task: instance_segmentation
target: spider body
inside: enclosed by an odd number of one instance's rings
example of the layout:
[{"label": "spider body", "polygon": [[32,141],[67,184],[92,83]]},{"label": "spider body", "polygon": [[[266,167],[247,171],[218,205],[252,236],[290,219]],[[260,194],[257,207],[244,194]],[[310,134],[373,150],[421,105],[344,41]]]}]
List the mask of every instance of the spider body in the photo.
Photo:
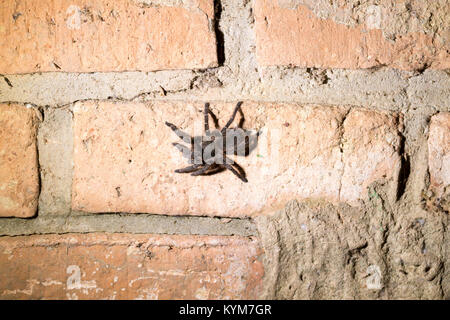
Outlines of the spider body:
[{"label": "spider body", "polygon": [[[190,166],[180,169],[174,171],[178,173],[191,173],[192,176],[209,175],[215,174],[225,170],[229,170],[239,178],[242,182],[247,182],[245,171],[236,163],[226,156],[231,154],[245,156],[249,154],[251,148],[255,147],[259,133],[253,136],[249,136],[249,131],[246,131],[241,128],[245,119],[241,109],[242,102],[238,102],[230,118],[224,127],[220,129],[217,118],[209,108],[209,102],[204,105],[204,123],[205,135],[192,137],[167,121],[165,124],[174,131],[177,136],[190,147],[177,143],[172,143],[188,160]],[[241,115],[241,119],[238,127],[229,129],[236,116],[239,111]],[[210,131],[209,124],[209,115],[213,119],[216,129]]]}]

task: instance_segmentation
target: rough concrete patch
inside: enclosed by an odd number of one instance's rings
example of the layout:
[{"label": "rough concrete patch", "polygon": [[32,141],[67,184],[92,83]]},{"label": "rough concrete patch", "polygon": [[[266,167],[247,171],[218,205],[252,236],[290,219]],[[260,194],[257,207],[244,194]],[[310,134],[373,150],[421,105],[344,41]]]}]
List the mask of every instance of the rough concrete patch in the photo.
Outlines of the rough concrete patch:
[{"label": "rough concrete patch", "polygon": [[286,299],[317,299],[378,298],[380,291],[384,285],[380,275],[378,290],[369,290],[366,285],[366,271],[372,264],[384,272],[385,267],[379,257],[372,252],[366,224],[361,222],[365,217],[358,211],[347,207],[339,209],[325,203],[300,203],[293,201],[287,205],[285,209],[276,213],[271,217],[258,217],[256,221],[264,244],[265,256],[265,265],[271,265],[271,272],[267,273],[265,279],[267,298]]},{"label": "rough concrete patch", "polygon": [[[400,206],[406,205],[409,206],[421,206],[423,192],[426,188],[426,184],[428,172],[428,158],[427,139],[429,123],[429,119],[434,112],[432,108],[420,108],[413,109],[404,115],[404,127],[403,136],[407,137],[404,142],[403,159],[404,163],[402,164],[403,176],[403,180],[404,188]],[[403,210],[410,211],[407,208]]]},{"label": "rough concrete patch", "polygon": [[450,265],[449,254],[449,234],[448,230],[449,222],[448,216],[443,213],[432,214],[419,208],[410,208],[410,210],[395,214],[392,219],[394,223],[387,229],[388,238],[386,248],[390,269],[390,296],[398,298],[406,297],[424,299],[450,299],[450,281],[448,269]]},{"label": "rough concrete patch", "polygon": [[448,296],[448,291],[444,291],[443,283],[449,280],[441,267],[446,258],[444,235],[448,221],[444,216],[427,217],[425,212],[417,211],[393,217],[384,205],[384,201],[376,189],[372,189],[372,197],[365,210],[357,210],[344,205],[336,206],[323,202],[289,202],[285,209],[270,216],[259,216],[256,220],[265,252],[264,263],[266,272],[264,297],[271,299],[377,299],[401,298],[418,299],[436,299]]},{"label": "rough concrete patch", "polygon": [[41,183],[41,192],[39,202],[39,214],[69,214],[71,205],[71,198],[73,143],[72,124],[72,114],[67,108],[61,109],[53,109],[47,108],[44,114],[44,122],[41,122],[38,133],[38,141]]},{"label": "rough concrete patch", "polygon": [[[428,149],[427,138],[429,134],[429,123],[430,119],[435,112],[432,108],[419,108],[411,109],[405,116],[405,128],[403,133],[406,138],[404,150],[404,177],[406,180],[404,192],[400,200],[397,205],[397,215],[400,217],[414,215],[421,226],[423,225],[425,230],[423,232],[426,236],[423,245],[423,252],[441,252],[443,267],[443,273],[441,285],[444,299],[449,299],[450,295],[450,247],[448,225],[449,227],[449,216],[442,212],[442,208],[433,212],[427,205],[428,200],[426,197],[429,179],[428,162]],[[401,251],[401,246],[405,245],[405,242],[399,244],[396,250]],[[431,235],[438,237],[436,242],[433,237],[427,238]],[[406,224],[408,220],[403,219],[402,223]],[[430,246],[434,247],[433,251],[428,250]],[[412,234],[409,238],[413,238]]]},{"label": "rough concrete patch", "polygon": [[88,215],[75,213],[67,217],[52,215],[40,216],[35,219],[30,220],[16,219],[0,219],[0,236],[13,236],[39,234],[51,234],[100,232],[121,233],[150,234],[189,234],[196,235],[253,236],[257,234],[256,228],[253,222],[248,219],[228,219],[197,217],[167,216],[149,215],[143,214],[139,215],[133,214],[118,214]]}]

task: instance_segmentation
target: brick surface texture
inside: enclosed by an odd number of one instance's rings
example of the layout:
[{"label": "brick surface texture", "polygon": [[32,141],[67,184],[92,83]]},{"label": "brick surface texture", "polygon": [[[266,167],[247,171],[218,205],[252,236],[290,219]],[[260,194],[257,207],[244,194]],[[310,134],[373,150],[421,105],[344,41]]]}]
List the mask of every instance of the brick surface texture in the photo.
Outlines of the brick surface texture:
[{"label": "brick surface texture", "polygon": [[[450,204],[450,0],[0,0],[0,299],[381,299],[450,300],[449,218]],[[237,143],[249,138],[249,154],[226,155],[245,171],[246,180],[218,166],[200,176],[174,172],[192,165],[177,143],[191,149],[189,138],[182,141],[166,121],[199,140],[205,135],[204,118],[205,102],[210,104],[209,128],[217,140],[202,145],[210,151],[222,139],[214,129],[216,115],[220,130],[237,110],[231,129],[243,126]],[[202,161],[221,165],[218,148],[214,158],[204,152]]]},{"label": "brick surface texture", "polygon": [[[344,122],[345,108],[338,108],[245,102],[242,107],[244,113],[246,129],[263,130],[257,148],[247,157],[234,157],[246,172],[249,183],[243,183],[229,171],[212,176],[194,177],[187,174],[177,174],[174,170],[188,165],[182,154],[170,143],[182,141],[163,123],[168,121],[178,125],[189,133],[203,134],[203,103],[169,103],[165,102],[141,103],[83,102],[74,107],[74,170],[72,200],[73,209],[88,212],[146,212],[151,213],[230,216],[248,216],[282,207],[287,200],[293,198],[323,198],[333,201],[344,201],[356,206],[367,194],[366,186],[375,181],[390,179],[399,165],[398,147],[399,143],[397,116],[370,111],[351,111]],[[234,104],[230,103],[213,105],[223,126],[231,114]],[[341,142],[345,148],[341,153]]]},{"label": "brick surface texture", "polygon": [[0,237],[0,269],[2,273],[0,280],[0,298],[5,299],[183,299],[254,299],[258,297],[263,273],[262,265],[258,258],[261,252],[257,242],[253,239],[236,237],[164,236],[117,234],[70,234],[66,235],[31,236],[27,237]]},{"label": "brick surface texture", "polygon": [[450,209],[450,140],[450,113],[440,113],[434,116],[433,116],[430,122],[430,128],[428,140],[428,156],[430,180],[430,188],[433,193],[433,197],[439,200],[442,199],[442,205],[445,205],[447,210]]},{"label": "brick surface texture", "polygon": [[[398,35],[394,40],[386,38],[382,29],[384,24],[396,25],[399,16],[395,16],[387,22],[382,22],[382,18],[394,10],[397,1],[385,1],[384,6],[371,6],[366,10],[372,10],[368,16],[366,23],[350,26],[327,19],[320,18],[304,4],[300,4],[308,1],[285,1],[255,0],[255,25],[257,52],[259,63],[266,66],[277,65],[293,65],[303,67],[336,68],[347,68],[354,69],[381,66],[389,66],[405,70],[418,69],[428,66],[437,69],[443,69],[450,68],[450,59],[448,37],[448,30],[443,32],[442,38],[436,38],[424,33],[426,27],[417,31]],[[427,4],[421,4],[419,0],[414,5],[417,12],[425,11]],[[351,10],[351,5],[343,4],[340,12],[343,16]],[[309,2],[314,6],[314,1]]]},{"label": "brick surface texture", "polygon": [[37,125],[38,121],[36,117],[34,109],[28,109],[23,106],[17,105],[0,104],[0,217],[32,217],[36,212],[39,193],[39,179],[36,143]]},{"label": "brick surface texture", "polygon": [[144,1],[136,1],[120,0],[116,1],[100,0],[91,1],[81,0],[62,0],[20,1],[2,1],[0,13],[0,73],[4,74],[61,71],[71,72],[118,71],[207,68],[217,65],[215,34],[210,26],[214,17],[213,0],[201,0],[191,1],[186,6],[146,6]]}]

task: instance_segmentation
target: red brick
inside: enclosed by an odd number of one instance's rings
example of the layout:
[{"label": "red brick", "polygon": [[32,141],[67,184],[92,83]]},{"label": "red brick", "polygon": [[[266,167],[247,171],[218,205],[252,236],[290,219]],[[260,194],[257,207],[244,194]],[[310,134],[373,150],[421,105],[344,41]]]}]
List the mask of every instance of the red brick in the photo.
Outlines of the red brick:
[{"label": "red brick", "polygon": [[448,211],[450,208],[450,132],[450,113],[444,112],[431,117],[428,141],[428,163],[430,178],[430,189],[433,193],[432,197],[439,201],[441,206],[445,206]]},{"label": "red brick", "polygon": [[89,234],[69,234],[65,235],[39,235],[23,237],[0,237],[0,298],[5,299],[256,299],[260,293],[263,270],[262,264],[259,260],[261,250],[255,239],[231,237],[172,235]]},{"label": "red brick", "polygon": [[[399,156],[395,153],[398,136],[394,116],[368,111],[352,111],[347,119],[346,134],[349,145],[341,154],[342,122],[347,109],[343,108],[248,102],[242,106],[245,117],[245,128],[263,130],[258,146],[248,157],[234,158],[246,171],[249,182],[243,183],[229,171],[210,176],[193,177],[188,174],[176,174],[173,170],[188,166],[187,162],[171,143],[180,141],[163,122],[170,121],[190,133],[203,134],[203,103],[165,102],[141,103],[86,102],[77,104],[74,108],[74,170],[72,192],[72,209],[87,212],[123,212],[222,216],[250,216],[282,208],[288,200],[296,198],[322,198],[335,202],[342,200],[354,204],[367,196],[366,186],[370,183],[391,176],[396,169]],[[221,126],[228,119],[235,103],[213,103],[212,108],[219,117]]]},{"label": "red brick", "polygon": [[376,181],[386,181],[392,179],[396,180],[401,165],[399,153],[400,141],[400,136],[398,132],[401,126],[400,119],[395,115],[391,115],[387,113],[361,110],[355,110],[351,111],[346,118],[344,125],[343,144],[343,158],[344,168],[341,182],[342,186],[340,190],[340,199],[351,204],[357,204],[357,200],[363,194],[367,194],[367,187],[372,183]]},{"label": "red brick", "polygon": [[[420,31],[397,35],[394,41],[386,39],[383,34],[383,30],[379,28],[369,28],[365,25],[361,24],[351,27],[336,22],[331,19],[321,19],[299,1],[289,1],[299,4],[294,6],[281,5],[279,1],[255,0],[255,24],[258,62],[263,66],[280,65],[293,65],[303,67],[338,68],[368,68],[384,65],[406,70],[419,69],[427,66],[437,69],[445,69],[450,68],[450,59],[448,44],[445,39],[449,36],[445,34],[440,38],[430,36]],[[389,5],[395,5],[395,1],[388,1],[382,5],[388,10]],[[352,11],[351,7],[346,11],[342,8],[343,15]],[[385,23],[398,24],[399,21],[389,21]],[[417,6],[427,6],[418,2]]]},{"label": "red brick", "polygon": [[184,6],[145,6],[142,1],[117,0],[112,2],[107,0],[61,0],[23,1],[6,0],[1,3],[0,18],[2,22],[0,26],[0,73],[5,74],[57,71],[76,72],[95,72],[138,70],[147,71],[163,69],[188,69],[205,68],[217,65],[215,34],[211,27],[214,17],[213,0],[195,0]]},{"label": "red brick", "polygon": [[35,214],[37,207],[39,192],[39,178],[36,143],[37,127],[38,122],[34,110],[21,105],[7,104],[0,104],[0,217],[30,217]]}]

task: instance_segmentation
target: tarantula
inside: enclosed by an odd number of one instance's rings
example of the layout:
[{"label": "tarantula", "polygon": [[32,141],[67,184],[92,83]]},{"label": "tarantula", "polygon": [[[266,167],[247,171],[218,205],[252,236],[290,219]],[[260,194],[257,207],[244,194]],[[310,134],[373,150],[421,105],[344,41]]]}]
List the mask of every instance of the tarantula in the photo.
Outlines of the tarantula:
[{"label": "tarantula", "polygon": [[[243,130],[242,126],[245,120],[243,113],[241,109],[242,102],[238,102],[230,118],[224,127],[220,129],[217,118],[209,108],[209,103],[205,103],[204,108],[204,124],[205,136],[190,136],[171,123],[165,121],[165,124],[173,130],[178,137],[186,143],[190,145],[190,148],[182,144],[172,143],[188,160],[191,165],[184,168],[175,170],[176,173],[191,173],[192,176],[209,175],[215,174],[225,170],[229,170],[244,182],[247,182],[245,171],[236,163],[226,156],[232,154],[242,156],[247,156],[256,146],[259,132],[252,136],[250,131]],[[238,126],[234,128],[229,128],[239,111],[241,118]],[[213,120],[216,129],[211,131],[209,128],[209,114]]]}]

